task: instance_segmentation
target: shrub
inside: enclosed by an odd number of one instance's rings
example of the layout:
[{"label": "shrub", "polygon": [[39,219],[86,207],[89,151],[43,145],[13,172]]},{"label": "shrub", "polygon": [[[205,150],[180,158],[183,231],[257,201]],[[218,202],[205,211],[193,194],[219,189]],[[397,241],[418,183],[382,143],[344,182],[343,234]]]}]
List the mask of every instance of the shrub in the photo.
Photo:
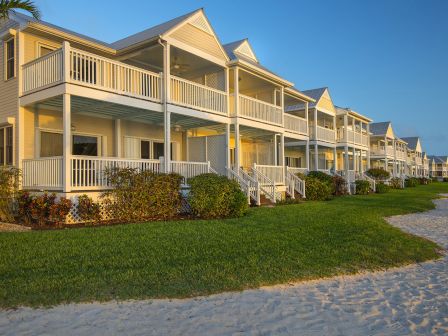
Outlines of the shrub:
[{"label": "shrub", "polygon": [[331,198],[332,191],[330,185],[327,183],[323,182],[319,179],[314,177],[308,176],[307,176],[305,180],[305,185],[306,199],[309,200],[327,200]]},{"label": "shrub", "polygon": [[422,185],[427,185],[431,183],[432,182],[431,179],[424,177],[420,177],[422,178],[418,178],[419,184]]},{"label": "shrub", "polygon": [[410,177],[405,180],[405,187],[415,187],[419,184],[419,180],[417,178],[413,177]]},{"label": "shrub", "polygon": [[105,174],[112,187],[112,189],[102,194],[104,208],[114,220],[126,222],[151,220],[152,219],[167,219],[172,218],[178,214],[181,208],[181,202],[180,185],[183,178],[177,174],[159,174],[148,171],[140,171],[136,169],[128,168],[113,168],[105,170]]},{"label": "shrub", "polygon": [[194,215],[203,218],[216,218],[239,217],[245,214],[248,208],[247,196],[242,192],[237,181],[229,180],[227,177],[214,174],[203,174],[189,179],[190,190],[188,200]]},{"label": "shrub", "polygon": [[383,183],[377,183],[376,186],[376,193],[379,193],[380,194],[389,192],[390,188],[389,186]]},{"label": "shrub", "polygon": [[88,196],[84,194],[78,197],[77,202],[77,211],[79,216],[82,221],[89,223],[97,223],[101,221],[101,207],[99,203],[95,202]]},{"label": "shrub", "polygon": [[18,194],[18,189],[20,178],[20,171],[15,168],[0,168],[0,221],[7,222],[11,223],[15,221],[15,217],[17,212],[17,205],[16,198]]},{"label": "shrub", "polygon": [[333,176],[330,175],[320,171],[311,171],[308,173],[308,177],[316,178],[317,179],[330,185],[333,183]]},{"label": "shrub", "polygon": [[372,168],[368,170],[367,169],[366,174],[376,180],[386,180],[390,177],[390,173],[382,168]]},{"label": "shrub", "polygon": [[347,195],[348,193],[346,180],[342,177],[336,175],[332,177],[332,183],[334,190],[333,194],[336,196],[338,196]]},{"label": "shrub", "polygon": [[64,222],[72,206],[72,202],[62,196],[58,201],[55,193],[51,194],[45,193],[38,196],[32,196],[27,192],[22,192],[17,199],[18,203],[18,211],[19,221],[23,222],[34,227],[42,227],[47,225],[59,227]]},{"label": "shrub", "polygon": [[436,177],[432,177],[432,182],[437,182],[440,180]]},{"label": "shrub", "polygon": [[356,194],[361,195],[365,195],[369,194],[370,190],[370,184],[368,181],[364,180],[356,180],[355,182],[356,190]]},{"label": "shrub", "polygon": [[448,182],[448,178],[446,177],[444,177],[442,181],[444,182]]},{"label": "shrub", "polygon": [[392,178],[390,181],[390,185],[389,183],[390,188],[395,189],[402,189],[402,180],[399,178]]}]

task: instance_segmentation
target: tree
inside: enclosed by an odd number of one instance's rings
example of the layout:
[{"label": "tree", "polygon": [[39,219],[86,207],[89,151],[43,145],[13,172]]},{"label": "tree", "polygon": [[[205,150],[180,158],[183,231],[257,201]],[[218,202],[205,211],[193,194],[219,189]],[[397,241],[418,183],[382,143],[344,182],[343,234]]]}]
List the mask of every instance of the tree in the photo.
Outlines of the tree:
[{"label": "tree", "polygon": [[8,19],[10,14],[14,12],[17,9],[25,10],[31,14],[35,19],[40,20],[41,14],[39,10],[33,1],[27,0],[0,0],[0,20]]}]

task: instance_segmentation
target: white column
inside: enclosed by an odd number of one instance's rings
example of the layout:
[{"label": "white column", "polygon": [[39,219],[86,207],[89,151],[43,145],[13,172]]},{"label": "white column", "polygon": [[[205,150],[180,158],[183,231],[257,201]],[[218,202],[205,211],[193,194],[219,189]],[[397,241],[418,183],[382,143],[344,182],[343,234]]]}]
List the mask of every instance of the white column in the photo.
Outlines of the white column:
[{"label": "white column", "polygon": [[349,159],[348,150],[348,146],[349,145],[345,144],[344,149],[344,168],[346,176],[348,176],[349,168]]},{"label": "white column", "polygon": [[66,41],[65,40],[62,44],[63,60],[63,65],[62,82],[68,82],[70,79],[70,43]]},{"label": "white column", "polygon": [[370,161],[370,152],[371,148],[370,137],[370,124],[368,123],[366,124],[367,138],[367,147],[368,147],[366,155],[367,165],[367,169],[370,169],[371,162]]},{"label": "white column", "polygon": [[[22,169],[24,154],[25,144],[24,146],[25,131],[24,127],[25,127],[24,115],[25,111],[24,107],[20,106],[19,99],[18,101],[18,112],[16,124],[13,128],[13,142],[16,148],[13,152],[13,164],[15,163],[17,168]],[[25,63],[24,58],[24,51],[25,47],[24,38],[24,34],[20,32],[17,35],[17,47],[18,61],[17,68],[18,90],[18,95],[21,96],[23,87],[22,65]],[[34,157],[37,157],[36,153]]]},{"label": "white column", "polygon": [[333,152],[333,166],[335,171],[338,170],[337,159],[337,149],[338,148],[334,147]]},{"label": "white column", "polygon": [[[278,149],[279,144],[278,143],[277,138],[277,134],[275,134],[273,135],[274,153],[274,165],[278,165],[279,160]],[[258,147],[257,150],[257,163],[259,163],[258,160]]]},{"label": "white column", "polygon": [[347,143],[348,141],[348,117],[346,113],[343,118],[344,118],[344,133],[343,138],[344,136],[344,142]]},{"label": "white column", "polygon": [[239,68],[237,67],[235,67],[234,72],[234,114],[236,117],[239,116]]},{"label": "white column", "polygon": [[72,153],[71,136],[71,98],[70,94],[62,94],[63,102],[63,165],[62,169],[63,181],[63,192],[71,192],[71,157]]},{"label": "white column", "polygon": [[238,172],[239,172],[239,168],[241,167],[240,160],[240,153],[241,147],[240,138],[240,134],[239,123],[237,122],[236,121],[234,125],[235,131],[234,129],[235,143],[235,165]]},{"label": "white column", "polygon": [[317,140],[317,117],[318,113],[317,112],[317,108],[314,108],[314,139]]},{"label": "white column", "polygon": [[306,151],[305,155],[306,159],[306,170],[309,171],[310,169],[310,149],[309,140],[307,140],[306,143]]},{"label": "white column", "polygon": [[168,109],[168,103],[170,100],[170,45],[166,44],[164,47],[164,67],[163,71],[164,87],[164,98],[163,102],[164,108],[164,167],[165,173],[169,173],[171,170],[171,114]]},{"label": "white column", "polygon": [[115,119],[114,131],[115,143],[115,156],[119,158],[123,157],[122,156],[122,147],[121,124],[121,120],[119,119]]},{"label": "white column", "polygon": [[[231,169],[230,154],[230,124],[226,124],[225,127],[225,155],[226,169],[230,169]],[[226,171],[226,176],[227,174],[227,170]]]},{"label": "white column", "polygon": [[279,152],[280,160],[280,166],[285,166],[285,157],[284,152],[285,154],[284,141],[284,134],[280,134],[280,154]]},{"label": "white column", "polygon": [[316,171],[319,169],[318,164],[318,145],[317,142],[314,146],[314,152],[315,150],[314,157],[315,167],[314,167]]},{"label": "white column", "polygon": [[396,141],[397,140],[393,139],[394,160],[393,161],[393,176],[396,177],[397,175],[397,166],[396,168],[397,163],[396,146]]}]

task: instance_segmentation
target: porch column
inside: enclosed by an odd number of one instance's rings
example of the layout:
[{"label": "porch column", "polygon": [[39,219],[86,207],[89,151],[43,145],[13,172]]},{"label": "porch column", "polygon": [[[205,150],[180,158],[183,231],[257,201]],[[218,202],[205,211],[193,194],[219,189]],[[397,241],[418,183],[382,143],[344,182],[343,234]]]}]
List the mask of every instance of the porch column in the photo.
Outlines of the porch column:
[{"label": "porch column", "polygon": [[344,168],[346,176],[348,176],[349,168],[349,161],[348,150],[348,146],[347,143],[344,147]]},{"label": "porch column", "polygon": [[284,145],[284,134],[280,134],[280,151],[279,156],[280,165],[283,166],[285,165],[285,157],[284,152],[285,154]]},{"label": "porch column", "polygon": [[235,131],[234,130],[235,142],[235,155],[234,153],[235,159],[235,165],[237,169],[237,172],[239,172],[239,168],[241,167],[240,160],[240,151],[241,147],[240,140],[240,134],[239,123],[237,122],[236,121],[234,125]]},{"label": "porch column", "polygon": [[164,172],[168,174],[171,170],[171,114],[168,108],[168,103],[170,100],[170,45],[165,43],[164,48],[164,67],[163,71],[164,89],[164,98],[163,102],[164,108]]},{"label": "porch column", "polygon": [[334,147],[333,152],[333,166],[335,171],[337,171],[338,167],[337,162],[337,149],[338,148]]},{"label": "porch column", "polygon": [[72,156],[71,147],[71,98],[70,94],[62,94],[63,102],[63,161],[62,166],[63,188],[63,192],[71,192],[71,154]]},{"label": "porch column", "polygon": [[397,166],[396,168],[397,163],[396,148],[396,141],[394,138],[393,143],[394,158],[393,163],[393,174],[395,178],[397,175]]},{"label": "porch column", "polygon": [[[13,163],[15,162],[17,168],[22,169],[23,162],[25,149],[24,138],[25,140],[25,122],[24,120],[25,108],[19,105],[18,108],[18,112],[17,121],[15,127],[13,127],[13,143],[16,144],[17,149],[13,153]],[[21,96],[22,94],[22,66],[25,62],[24,57],[25,44],[24,37],[24,33],[18,31],[17,41],[18,51],[17,49],[18,56],[17,69],[18,95]]]},{"label": "porch column", "polygon": [[314,167],[316,171],[319,169],[318,164],[318,145],[319,144],[315,143],[314,148],[315,154],[314,152],[314,157],[315,167]]},{"label": "porch column", "polygon": [[371,148],[370,139],[370,124],[368,123],[366,124],[367,138],[367,150],[366,154],[367,166],[367,170],[370,169],[370,164],[371,166],[370,159],[370,152]]},{"label": "porch column", "polygon": [[[274,165],[278,165],[279,159],[278,147],[279,145],[277,141],[277,135],[279,134],[274,134],[273,137],[274,149],[273,147],[274,153]],[[257,154],[256,158],[258,164],[258,146],[257,149]]]},{"label": "porch column", "polygon": [[310,149],[309,140],[307,140],[306,143],[306,151],[305,155],[306,161],[306,168],[308,172],[310,169]]},{"label": "porch column", "polygon": [[345,143],[349,142],[348,141],[348,118],[347,114],[344,114],[344,118],[343,116],[344,122],[344,131],[343,138]]},{"label": "porch column", "polygon": [[226,171],[226,175],[228,175],[227,169],[231,169],[230,154],[230,124],[226,124],[225,127],[225,153]]},{"label": "porch column", "polygon": [[117,158],[121,158],[122,156],[122,148],[121,129],[121,120],[116,118],[114,127],[115,147],[115,155]]},{"label": "porch column", "polygon": [[317,108],[314,108],[314,139],[317,140],[317,118],[318,114],[317,112]]}]

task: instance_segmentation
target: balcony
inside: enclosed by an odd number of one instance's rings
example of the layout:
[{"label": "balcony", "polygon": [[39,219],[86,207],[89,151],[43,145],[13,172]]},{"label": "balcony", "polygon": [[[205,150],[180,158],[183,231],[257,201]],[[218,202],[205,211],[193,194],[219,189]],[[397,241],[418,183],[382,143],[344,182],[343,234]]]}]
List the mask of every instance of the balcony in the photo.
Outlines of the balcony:
[{"label": "balcony", "polygon": [[321,126],[317,126],[317,134],[316,134],[314,126],[310,126],[309,129],[310,139],[315,140],[329,142],[334,143],[336,140],[336,134],[335,130],[327,128]]},{"label": "balcony", "polygon": [[285,113],[284,116],[284,128],[288,131],[296,133],[305,134],[306,136],[307,132],[307,120],[287,113]]},{"label": "balcony", "polygon": [[[238,94],[239,111],[238,116],[257,121],[264,122],[280,126],[284,125],[282,119],[283,113],[282,108],[278,106],[264,101],[240,94]],[[230,95],[230,104],[231,116],[237,116],[235,112],[234,103],[234,95]]]},{"label": "balcony", "polygon": [[[158,172],[163,171],[163,160],[124,159],[120,158],[116,158],[84,156],[73,156],[70,161],[70,169],[71,175],[69,178],[71,189],[75,191],[86,190],[104,190],[111,188],[110,181],[106,178],[105,170],[112,168],[130,168]],[[63,190],[63,157],[49,157],[47,158],[31,159],[23,160],[23,188],[34,190]],[[184,183],[189,178],[205,173],[214,172],[209,162],[171,161],[171,172],[177,173],[184,177]]]},{"label": "balcony", "polygon": [[[59,49],[49,54],[23,65],[23,95],[28,94],[66,82],[126,96],[160,103],[162,99],[162,74],[156,73],[106,58],[94,54],[68,47]],[[227,115],[227,92],[218,90],[174,76],[170,76],[171,103],[182,106],[208,112]],[[64,59],[68,62],[68,66],[64,63]]]},{"label": "balcony", "polygon": [[[345,142],[354,144],[367,147],[369,146],[369,137],[361,132],[351,131],[353,130],[345,129],[344,127],[340,127],[337,131],[337,141],[340,142]],[[346,136],[346,140],[345,137],[345,133],[347,133]]]}]

